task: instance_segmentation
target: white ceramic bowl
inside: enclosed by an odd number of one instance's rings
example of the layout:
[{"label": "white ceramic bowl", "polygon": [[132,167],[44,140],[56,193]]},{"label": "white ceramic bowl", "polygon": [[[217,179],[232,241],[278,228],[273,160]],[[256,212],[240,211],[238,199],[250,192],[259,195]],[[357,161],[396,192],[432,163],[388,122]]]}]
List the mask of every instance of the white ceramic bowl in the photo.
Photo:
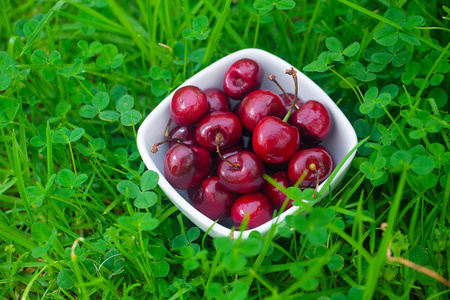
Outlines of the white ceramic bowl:
[{"label": "white ceramic bowl", "polygon": [[[137,139],[138,150],[147,168],[156,171],[160,177],[158,184],[175,206],[196,225],[205,232],[209,230],[208,234],[213,237],[234,235],[235,239],[241,234],[239,230],[231,232],[231,222],[225,225],[218,224],[201,213],[191,205],[186,191],[176,189],[165,179],[163,170],[164,158],[168,148],[168,144],[160,145],[156,154],[151,153],[152,144],[164,140],[164,132],[169,119],[169,107],[174,91],[157,106],[145,119],[138,130]],[[285,74],[286,69],[290,69],[292,65],[271,53],[258,49],[244,49],[231,54],[210,65],[189,79],[180,86],[193,85],[203,89],[212,87],[221,88],[224,75],[229,67],[237,60],[243,58],[250,58],[260,63],[264,70],[264,80],[261,88],[280,93],[278,87],[266,77],[270,74],[274,74],[281,85],[287,92],[294,93],[294,85],[291,76]],[[298,96],[304,100],[316,100],[324,104],[332,114],[334,125],[327,139],[322,143],[331,153],[337,165],[344,158],[357,143],[356,133],[348,120],[334,102],[323,90],[304,74],[297,70],[299,86]],[[274,222],[283,222],[286,216],[295,212],[299,208],[295,206],[282,213],[279,218],[274,219],[256,228],[242,232],[242,237],[247,238],[251,231],[256,230],[265,236]],[[334,189],[343,178],[354,156],[354,152],[336,175],[331,183],[331,189]],[[327,197],[327,190],[321,198]],[[319,185],[319,190],[324,184]]]}]

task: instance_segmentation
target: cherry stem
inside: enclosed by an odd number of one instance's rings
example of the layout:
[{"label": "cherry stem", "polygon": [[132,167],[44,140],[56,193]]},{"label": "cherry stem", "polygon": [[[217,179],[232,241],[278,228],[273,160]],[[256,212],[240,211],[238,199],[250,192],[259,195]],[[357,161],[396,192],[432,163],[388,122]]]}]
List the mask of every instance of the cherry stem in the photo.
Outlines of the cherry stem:
[{"label": "cherry stem", "polygon": [[295,88],[294,99],[292,102],[292,104],[284,119],[283,120],[284,122],[288,122],[287,121],[291,115],[295,106],[297,99],[298,89],[298,85],[297,72],[292,66],[291,69],[287,69],[286,72],[286,74],[290,75],[293,77],[294,83]]},{"label": "cherry stem", "polygon": [[240,168],[240,164],[238,163],[234,163],[230,161],[224,157],[223,156],[220,152],[219,146],[223,143],[223,137],[221,133],[219,132],[217,132],[215,137],[216,147],[216,151],[221,159],[232,165],[235,170],[236,168],[236,170]]},{"label": "cherry stem", "polygon": [[319,175],[316,165],[313,163],[312,162],[309,166],[309,168],[311,171],[315,171],[317,180],[316,179],[316,184],[315,191],[312,197],[315,198],[316,198],[317,194],[317,192],[319,184]]},{"label": "cherry stem", "polygon": [[157,147],[168,142],[177,141],[177,142],[181,142],[184,140],[181,138],[166,138],[165,140],[154,144],[153,145],[151,149],[152,154],[153,153],[157,153],[158,150]]},{"label": "cherry stem", "polygon": [[169,137],[169,130],[172,120],[170,117],[169,120],[166,126],[165,132],[165,136],[164,134],[166,141]]},{"label": "cherry stem", "polygon": [[151,149],[152,154],[153,153],[157,153],[158,149],[157,148],[158,146],[163,144],[167,142],[175,141],[179,141],[180,142],[184,140],[181,138],[169,138],[169,130],[172,120],[170,117],[169,120],[166,126],[165,131],[164,137],[164,141],[159,142],[154,144]]},{"label": "cherry stem", "polygon": [[272,74],[268,76],[268,79],[274,82],[280,89],[284,94],[291,102],[291,108],[293,104],[297,110],[298,109],[299,109],[298,105],[296,103],[282,87],[278,82],[275,75]]}]

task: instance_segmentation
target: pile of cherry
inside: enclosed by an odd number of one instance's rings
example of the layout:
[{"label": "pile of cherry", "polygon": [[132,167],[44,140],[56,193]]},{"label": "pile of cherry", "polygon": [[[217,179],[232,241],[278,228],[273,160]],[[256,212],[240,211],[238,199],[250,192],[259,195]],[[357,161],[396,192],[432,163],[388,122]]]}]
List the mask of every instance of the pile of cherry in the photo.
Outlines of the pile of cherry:
[{"label": "pile of cherry", "polygon": [[[159,144],[169,142],[169,147],[164,162],[164,176],[174,188],[186,190],[194,207],[213,221],[222,221],[231,217],[235,227],[239,228],[246,217],[247,229],[255,228],[272,219],[274,215],[274,210],[287,209],[293,205],[282,191],[264,179],[266,173],[280,186],[287,188],[295,185],[302,188],[317,186],[329,176],[334,168],[334,161],[328,150],[319,144],[328,136],[333,123],[330,113],[324,105],[314,99],[304,102],[297,97],[298,87],[296,72],[293,68],[286,71],[287,76],[292,76],[295,86],[295,93],[286,93],[278,83],[274,75],[268,77],[283,92],[278,94],[270,90],[260,89],[264,74],[263,68],[256,61],[247,58],[238,60],[230,66],[223,79],[223,89],[209,88],[204,90],[192,85],[179,88],[174,94],[170,106],[170,120],[166,129],[165,140],[153,146],[152,152],[156,152]],[[177,125],[169,131],[172,120]]]}]

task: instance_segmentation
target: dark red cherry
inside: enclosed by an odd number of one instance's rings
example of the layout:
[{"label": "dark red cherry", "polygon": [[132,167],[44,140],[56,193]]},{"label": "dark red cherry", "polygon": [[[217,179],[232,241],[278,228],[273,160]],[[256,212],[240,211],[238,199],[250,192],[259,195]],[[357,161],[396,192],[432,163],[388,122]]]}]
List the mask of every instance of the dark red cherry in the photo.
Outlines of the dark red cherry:
[{"label": "dark red cherry", "polygon": [[253,91],[259,89],[263,80],[264,75],[264,71],[261,65],[257,62],[251,59],[245,58],[237,61],[230,66],[225,75],[223,79],[223,89],[226,94],[232,99],[241,100],[247,95]]},{"label": "dark red cherry", "polygon": [[331,115],[326,107],[318,101],[310,100],[303,104],[300,108],[291,115],[288,122],[292,125],[296,126],[298,129],[302,138],[302,143],[309,144],[317,144],[323,141],[328,135],[332,127],[333,123]]},{"label": "dark red cherry", "polygon": [[260,89],[253,92],[246,96],[241,102],[238,108],[237,112],[242,124],[245,128],[252,133],[257,123],[263,118],[267,116],[275,116],[282,119],[286,115],[287,111],[285,106],[283,102],[279,96],[273,92],[269,90]]},{"label": "dark red cherry", "polygon": [[[262,193],[267,197],[268,197],[274,208],[278,210],[282,207],[287,198],[286,194],[282,192],[279,188],[273,185],[266,180],[262,188]],[[276,181],[275,182],[281,186],[286,189],[293,185],[289,179],[287,171],[279,171],[269,176]],[[289,209],[292,205],[292,199],[289,200],[285,208],[285,210]]]},{"label": "dark red cherry", "polygon": [[239,228],[242,223],[248,214],[248,223],[246,229],[252,229],[257,227],[271,220],[273,216],[273,209],[271,204],[268,198],[259,192],[254,192],[256,193],[252,193],[241,195],[234,203],[231,210],[231,217],[236,228]]},{"label": "dark red cherry", "polygon": [[237,115],[228,111],[214,111],[203,118],[198,125],[196,129],[196,137],[198,144],[209,151],[216,151],[217,147],[222,150],[235,145],[240,141],[242,133],[242,125]]},{"label": "dark red cherry", "polygon": [[208,112],[217,111],[230,111],[231,109],[231,103],[228,97],[223,90],[216,88],[209,88],[204,90],[204,92],[207,98],[208,106]]},{"label": "dark red cherry", "polygon": [[302,187],[311,187],[315,186],[317,182],[320,183],[327,179],[334,169],[335,165],[333,158],[327,149],[319,145],[310,148],[306,148],[299,151],[293,156],[289,162],[288,169],[288,174],[290,182],[296,183],[305,171],[306,169],[308,172],[306,176],[299,186]]},{"label": "dark red cherry", "polygon": [[178,89],[174,94],[171,102],[170,109],[170,115],[173,121],[178,125],[193,125],[197,123],[206,115],[208,108],[208,104],[206,96],[201,89],[195,86],[185,86]]},{"label": "dark red cherry", "polygon": [[[290,93],[287,93],[290,98],[287,97],[286,94],[282,93],[280,94],[279,95],[281,99],[282,99],[285,104],[287,110],[289,110],[291,108],[292,102],[294,98],[294,94]],[[294,107],[293,112],[294,112],[304,104],[302,100],[301,99],[297,97],[296,106]]]},{"label": "dark red cherry", "polygon": [[262,162],[254,153],[247,151],[242,151],[228,157],[219,164],[217,172],[221,184],[230,190],[239,193],[248,193],[255,192],[261,188],[265,181],[264,176],[265,170]]},{"label": "dark red cherry", "polygon": [[231,209],[234,202],[238,198],[239,194],[231,191],[222,186],[222,185],[219,181],[217,176],[205,178],[192,199],[192,203],[195,208],[212,220],[223,221],[231,216]]},{"label": "dark red cherry", "polygon": [[198,146],[190,146],[182,143],[178,143],[169,148],[164,161],[164,176],[173,187],[179,189],[188,189],[199,185],[209,174],[212,167],[212,159],[210,153],[206,150]]},{"label": "dark red cherry", "polygon": [[300,136],[296,127],[292,126],[278,118],[273,116],[268,116],[258,122],[253,132],[252,139],[252,145],[255,153],[259,158],[265,162],[279,164],[287,161],[297,152],[300,142]]},{"label": "dark red cherry", "polygon": [[188,145],[192,145],[197,146],[198,144],[195,135],[195,127],[193,126],[175,126],[170,132],[168,137],[169,141],[169,147],[179,142],[181,142]]}]

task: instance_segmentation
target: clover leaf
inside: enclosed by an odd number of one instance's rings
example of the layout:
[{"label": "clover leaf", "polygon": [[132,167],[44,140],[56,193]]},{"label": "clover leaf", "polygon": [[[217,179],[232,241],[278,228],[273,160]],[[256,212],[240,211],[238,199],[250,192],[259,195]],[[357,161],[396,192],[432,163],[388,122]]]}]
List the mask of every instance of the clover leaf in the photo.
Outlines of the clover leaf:
[{"label": "clover leaf", "polygon": [[208,17],[206,16],[202,16],[194,19],[192,23],[192,29],[188,28],[185,28],[182,33],[183,38],[190,40],[206,40],[208,37],[211,30],[208,24],[209,22]]},{"label": "clover leaf", "polygon": [[83,60],[77,58],[73,64],[66,67],[61,68],[57,70],[58,74],[60,74],[67,78],[69,78],[73,77],[80,80],[84,80],[85,78],[79,74],[83,72],[86,68],[83,64]]}]

